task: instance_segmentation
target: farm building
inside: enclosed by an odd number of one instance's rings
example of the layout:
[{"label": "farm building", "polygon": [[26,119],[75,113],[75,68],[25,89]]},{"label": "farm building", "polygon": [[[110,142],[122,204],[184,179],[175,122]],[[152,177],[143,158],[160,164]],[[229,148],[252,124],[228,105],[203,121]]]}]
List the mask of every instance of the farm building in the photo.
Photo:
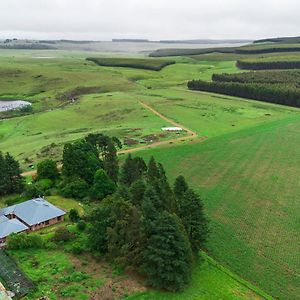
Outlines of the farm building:
[{"label": "farm building", "polygon": [[180,127],[165,127],[161,128],[163,131],[167,131],[174,132],[182,131],[184,130]]},{"label": "farm building", "polygon": [[37,198],[25,202],[1,209],[0,210],[0,245],[5,243],[7,237],[12,233],[29,232],[38,230],[45,227],[53,225],[60,222],[64,219],[65,212],[45,200],[41,198]]}]

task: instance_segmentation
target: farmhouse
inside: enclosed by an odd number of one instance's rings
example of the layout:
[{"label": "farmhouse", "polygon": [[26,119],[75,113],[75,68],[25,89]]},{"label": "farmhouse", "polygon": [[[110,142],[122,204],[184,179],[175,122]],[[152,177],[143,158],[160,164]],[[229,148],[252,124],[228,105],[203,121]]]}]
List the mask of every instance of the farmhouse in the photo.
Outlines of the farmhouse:
[{"label": "farmhouse", "polygon": [[25,202],[1,209],[0,212],[0,246],[4,244],[7,238],[11,233],[15,233],[35,231],[45,227],[53,225],[59,222],[63,221],[65,212],[45,200],[41,198],[37,198]]}]

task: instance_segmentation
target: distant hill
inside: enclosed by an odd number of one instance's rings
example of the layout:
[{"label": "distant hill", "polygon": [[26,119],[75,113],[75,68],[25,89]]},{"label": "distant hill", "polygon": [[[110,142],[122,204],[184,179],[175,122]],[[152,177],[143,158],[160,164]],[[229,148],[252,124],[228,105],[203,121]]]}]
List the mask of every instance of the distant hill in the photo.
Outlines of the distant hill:
[{"label": "distant hill", "polygon": [[300,43],[300,37],[280,37],[276,38],[272,38],[262,39],[254,41],[254,43],[286,43]]},{"label": "distant hill", "polygon": [[161,43],[178,44],[238,44],[249,43],[253,41],[254,40],[245,40],[231,39],[233,40],[227,39],[219,39],[221,40],[215,39],[195,39],[191,40],[162,40],[158,41]]}]

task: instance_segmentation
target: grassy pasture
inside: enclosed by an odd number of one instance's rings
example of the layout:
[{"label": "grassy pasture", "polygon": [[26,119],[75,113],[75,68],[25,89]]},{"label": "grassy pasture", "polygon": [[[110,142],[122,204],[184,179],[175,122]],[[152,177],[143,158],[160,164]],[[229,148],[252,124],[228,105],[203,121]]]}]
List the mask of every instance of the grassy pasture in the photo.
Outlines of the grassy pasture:
[{"label": "grassy pasture", "polygon": [[100,57],[96,58],[90,57],[86,60],[96,63],[96,64],[101,66],[116,67],[122,67],[133,68],[151,70],[155,71],[159,71],[165,67],[167,66],[175,63],[175,61],[157,59],[153,59],[131,58],[118,58]]},{"label": "grassy pasture", "polygon": [[[191,79],[210,80],[213,73],[237,73],[235,62],[230,59],[202,60],[195,57],[175,57],[176,63],[158,72],[147,70],[127,68],[103,67],[85,61],[86,53],[74,53],[59,51],[42,52],[55,58],[33,58],[32,51],[10,52],[6,50],[0,54],[1,70],[9,70],[11,75],[0,76],[1,97],[28,99],[34,101],[35,114],[0,121],[0,146],[2,151],[9,151],[26,166],[24,159],[28,158],[35,162],[45,157],[58,158],[63,144],[82,137],[91,132],[103,132],[123,138],[129,136],[140,140],[145,135],[158,134],[165,122],[140,106],[138,101],[144,101],[166,116],[197,132],[200,136],[208,136],[208,141],[199,144],[195,141],[170,145],[139,153],[147,158],[153,155],[166,166],[168,174],[173,180],[176,174],[185,174],[205,201],[207,211],[211,219],[212,235],[208,248],[209,253],[221,263],[242,277],[280,299],[296,299],[300,293],[297,281],[300,267],[297,258],[299,251],[299,230],[297,218],[299,211],[297,204],[299,189],[297,183],[300,174],[300,158],[298,154],[300,120],[298,110],[285,107],[214,94],[194,92],[186,90],[186,82]],[[203,291],[204,299],[212,299],[218,291],[217,297],[227,299],[261,299],[254,293],[246,290],[228,276],[220,274],[206,262],[203,269],[196,269],[191,288],[184,295],[198,297],[197,290]],[[78,96],[78,100],[69,105],[58,107],[61,103],[57,96],[77,88],[78,86],[103,88]],[[47,89],[30,97],[30,93],[40,79],[33,77],[41,74],[47,78],[42,85]],[[27,264],[28,253],[14,253],[25,271],[33,272]],[[142,295],[146,299],[164,299],[165,294],[153,293]],[[73,205],[54,197],[53,202],[68,208]],[[47,84],[47,79],[62,77],[62,82]],[[60,252],[52,252],[51,261],[58,265],[55,261]],[[50,279],[47,290],[53,285],[54,279]],[[81,289],[76,293],[85,300]],[[210,54],[206,57],[219,57],[218,54]],[[205,275],[205,285],[200,285]],[[45,272],[51,272],[47,265]],[[213,288],[216,281],[219,288]],[[29,276],[39,276],[33,273]]]},{"label": "grassy pasture", "polygon": [[139,153],[148,159],[152,154],[166,166],[168,175],[174,180],[174,174],[181,174],[187,177],[204,200],[211,222],[212,233],[208,247],[209,253],[223,264],[247,280],[259,286],[272,295],[281,299],[297,299],[300,293],[298,281],[300,267],[298,257],[300,249],[299,223],[297,220],[299,215],[298,196],[299,190],[297,182],[300,175],[300,157],[298,152],[300,117],[298,115],[293,117],[266,123],[250,128],[216,137],[199,144],[195,143],[179,146],[146,151]]},{"label": "grassy pasture", "polygon": [[184,292],[180,293],[169,293],[156,291],[139,293],[128,298],[128,300],[164,300],[168,299],[173,300],[189,299],[202,300],[220,299],[221,294],[223,300],[252,300],[273,299],[273,298],[260,290],[256,287],[252,286],[247,282],[233,274],[228,270],[221,266],[206,254],[202,253],[201,259],[204,260],[203,265],[198,267],[194,270],[192,282]]}]

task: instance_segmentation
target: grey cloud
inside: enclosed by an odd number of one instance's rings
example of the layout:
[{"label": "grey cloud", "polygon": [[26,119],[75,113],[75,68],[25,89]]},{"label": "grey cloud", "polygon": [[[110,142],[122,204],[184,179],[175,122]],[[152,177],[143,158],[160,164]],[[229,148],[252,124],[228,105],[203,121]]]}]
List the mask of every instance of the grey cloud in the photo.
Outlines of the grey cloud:
[{"label": "grey cloud", "polygon": [[0,37],[52,38],[103,39],[109,39],[119,37],[142,37],[152,39],[181,39],[204,38],[257,38],[273,36],[294,35],[299,35],[300,21],[299,15],[300,5],[299,0],[254,0],[250,1],[236,0],[186,0],[182,1],[174,0],[0,0]]}]

